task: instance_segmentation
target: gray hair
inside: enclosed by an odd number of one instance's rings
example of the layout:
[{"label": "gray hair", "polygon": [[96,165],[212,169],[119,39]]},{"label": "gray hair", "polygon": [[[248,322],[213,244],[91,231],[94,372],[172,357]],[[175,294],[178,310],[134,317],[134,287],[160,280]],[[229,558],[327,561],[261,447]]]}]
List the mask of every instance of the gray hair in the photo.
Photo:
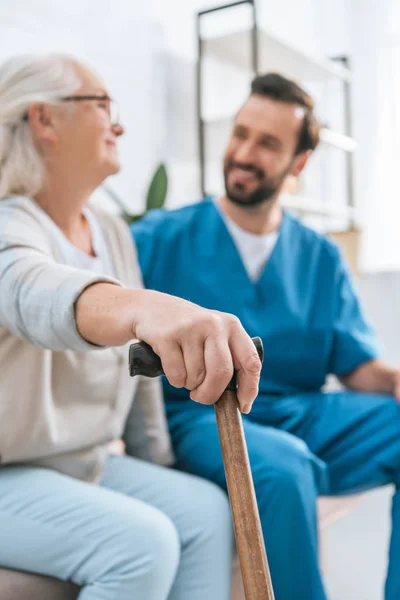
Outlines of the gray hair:
[{"label": "gray hair", "polygon": [[13,57],[0,64],[0,200],[12,195],[26,195],[32,197],[41,189],[44,181],[44,166],[42,158],[34,142],[28,120],[24,118],[31,103],[36,102],[54,103],[76,91],[80,85],[79,79],[73,68],[74,59],[68,56],[52,54],[43,56],[23,55]]}]

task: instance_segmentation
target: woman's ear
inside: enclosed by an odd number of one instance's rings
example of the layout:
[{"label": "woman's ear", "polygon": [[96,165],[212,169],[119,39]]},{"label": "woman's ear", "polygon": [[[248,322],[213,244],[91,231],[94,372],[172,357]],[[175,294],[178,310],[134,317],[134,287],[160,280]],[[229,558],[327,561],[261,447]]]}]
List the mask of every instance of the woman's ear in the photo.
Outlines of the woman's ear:
[{"label": "woman's ear", "polygon": [[48,104],[37,102],[30,104],[28,111],[28,120],[33,133],[37,138],[51,142],[55,141],[57,138],[55,126],[54,111],[54,107]]}]

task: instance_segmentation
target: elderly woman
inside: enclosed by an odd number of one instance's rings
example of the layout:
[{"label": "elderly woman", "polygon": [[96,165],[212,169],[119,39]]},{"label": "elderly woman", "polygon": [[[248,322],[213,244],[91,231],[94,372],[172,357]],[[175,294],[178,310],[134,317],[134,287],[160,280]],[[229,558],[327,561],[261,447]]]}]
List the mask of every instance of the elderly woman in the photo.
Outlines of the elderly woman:
[{"label": "elderly woman", "polygon": [[[128,378],[126,345],[133,337],[145,340],[157,350],[170,383],[188,388],[197,402],[213,403],[226,386],[235,367],[239,372],[239,397],[243,411],[248,412],[256,395],[260,365],[253,345],[235,317],[205,310],[186,301],[143,289],[129,231],[123,222],[89,205],[91,195],[104,179],[119,170],[117,139],[124,131],[114,114],[109,93],[97,75],[70,57],[16,57],[0,66],[0,455],[0,566],[69,580],[82,587],[79,600],[228,600],[232,536],[227,498],[213,484],[137,458],[145,455],[154,462],[169,464],[171,457],[158,381]],[[120,438],[125,439],[127,455],[110,456],[109,441]]]}]

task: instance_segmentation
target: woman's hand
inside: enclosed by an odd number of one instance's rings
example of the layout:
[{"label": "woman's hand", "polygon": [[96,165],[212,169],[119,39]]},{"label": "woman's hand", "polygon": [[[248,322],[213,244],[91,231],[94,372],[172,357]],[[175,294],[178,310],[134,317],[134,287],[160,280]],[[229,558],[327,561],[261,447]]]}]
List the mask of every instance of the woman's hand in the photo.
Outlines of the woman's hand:
[{"label": "woman's hand", "polygon": [[211,404],[217,401],[231,380],[233,369],[237,369],[238,383],[238,399],[242,412],[248,413],[257,394],[261,365],[255,346],[236,317],[220,312],[208,310],[182,299],[151,290],[127,290],[111,284],[100,283],[91,286],[82,293],[76,304],[76,319],[79,332],[87,340],[100,345],[121,345],[134,338],[147,342],[160,357],[165,374],[171,384],[176,387],[185,387],[191,391],[190,397],[200,403]]}]

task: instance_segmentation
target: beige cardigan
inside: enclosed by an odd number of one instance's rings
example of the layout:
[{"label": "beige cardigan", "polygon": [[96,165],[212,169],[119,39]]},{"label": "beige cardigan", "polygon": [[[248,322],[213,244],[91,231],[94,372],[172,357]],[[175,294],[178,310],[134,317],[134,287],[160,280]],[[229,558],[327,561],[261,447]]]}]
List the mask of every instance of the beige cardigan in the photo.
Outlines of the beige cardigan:
[{"label": "beige cardigan", "polygon": [[[0,452],[2,464],[19,463],[48,467],[81,479],[95,481],[101,474],[110,440],[124,437],[128,453],[163,464],[170,464],[172,457],[159,381],[128,377],[128,347],[99,349],[88,343],[77,332],[74,316],[74,302],[89,284],[109,279],[63,264],[57,244],[47,229],[41,212],[33,201],[22,196],[0,201]],[[92,207],[102,225],[119,282],[130,287],[143,287],[135,250],[130,232],[121,220]]]}]

